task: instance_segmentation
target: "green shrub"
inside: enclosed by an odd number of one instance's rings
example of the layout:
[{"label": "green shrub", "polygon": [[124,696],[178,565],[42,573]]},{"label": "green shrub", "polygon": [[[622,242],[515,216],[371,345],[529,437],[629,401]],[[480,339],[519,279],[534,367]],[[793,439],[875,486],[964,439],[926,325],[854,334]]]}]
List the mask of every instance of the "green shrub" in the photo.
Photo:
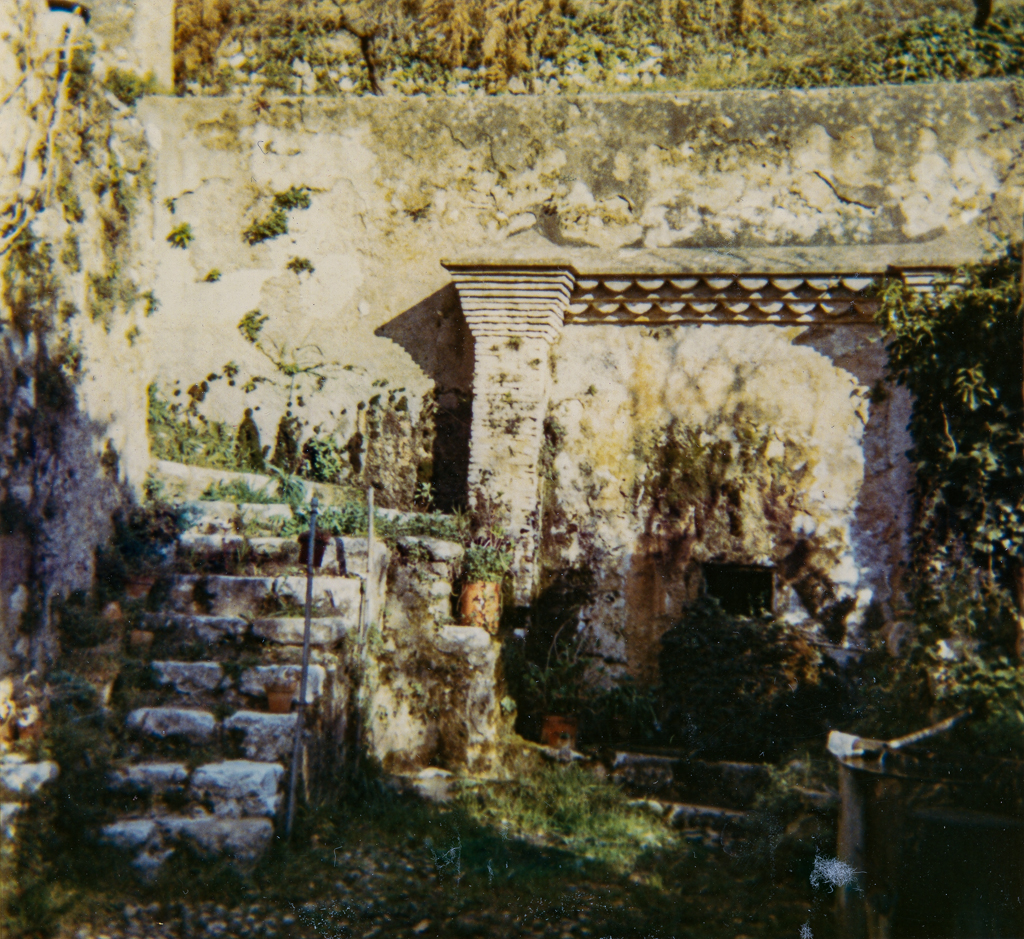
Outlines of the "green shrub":
[{"label": "green shrub", "polygon": [[322,436],[314,435],[305,442],[302,449],[303,459],[300,470],[301,475],[316,482],[335,483],[344,478],[348,465],[345,449],[332,436],[326,435]]},{"label": "green shrub", "polygon": [[236,429],[225,423],[208,420],[191,406],[165,400],[155,385],[149,386],[148,431],[152,455],[156,458],[193,465],[232,470],[241,469],[235,459]]},{"label": "green shrub", "polygon": [[712,597],[693,602],[680,621],[663,635],[659,664],[665,700],[663,731],[669,743],[686,746],[709,758],[772,759],[790,750],[795,743],[817,735],[824,739],[825,731],[846,715],[845,695],[834,663],[809,643],[803,633],[768,617],[753,618],[726,614]]},{"label": "green shrub", "polygon": [[316,270],[308,258],[296,257],[292,257],[286,265],[286,268],[294,272],[298,275],[304,272],[311,274]]},{"label": "green shrub", "polygon": [[111,623],[103,618],[92,599],[85,591],[75,591],[61,603],[56,605],[59,634],[64,645],[73,648],[92,648],[105,642],[110,638],[112,630]]},{"label": "green shrub", "polygon": [[245,480],[233,480],[226,483],[219,482],[211,483],[201,494],[200,499],[206,501],[226,501],[241,504],[271,504],[281,501],[277,496],[269,494],[266,489],[254,490]]}]

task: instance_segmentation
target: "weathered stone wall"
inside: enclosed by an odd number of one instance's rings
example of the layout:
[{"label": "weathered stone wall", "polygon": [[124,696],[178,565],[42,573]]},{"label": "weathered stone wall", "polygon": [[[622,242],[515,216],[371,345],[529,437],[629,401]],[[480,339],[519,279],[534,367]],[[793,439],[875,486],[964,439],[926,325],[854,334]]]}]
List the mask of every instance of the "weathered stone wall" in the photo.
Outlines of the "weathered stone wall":
[{"label": "weathered stone wall", "polygon": [[872,607],[884,616],[905,547],[911,479],[907,460],[909,403],[903,391],[880,388],[885,351],[872,327],[842,326],[815,327],[700,325],[631,328],[581,325],[567,327],[555,351],[557,363],[549,410],[550,454],[544,498],[544,561],[549,570],[591,569],[595,576],[594,599],[583,608],[581,619],[591,630],[592,649],[615,672],[619,666],[644,677],[653,677],[660,635],[678,616],[683,602],[694,598],[700,561],[774,566],[778,574],[777,610],[798,623],[815,616],[822,639],[843,640],[845,624],[859,623]]},{"label": "weathered stone wall", "polygon": [[[305,433],[317,427],[344,442],[366,434],[366,414],[388,389],[406,398],[414,421],[427,394],[438,396],[434,483],[458,493],[457,478],[512,499],[510,524],[540,541],[521,544],[516,596],[523,601],[544,577],[532,552],[549,572],[587,565],[604,571],[598,598],[584,612],[600,655],[639,674],[650,674],[656,637],[693,589],[692,564],[704,560],[773,564],[781,573],[780,606],[796,619],[812,613],[828,640],[887,610],[904,545],[909,485],[905,397],[879,384],[884,358],[877,333],[865,326],[569,325],[551,337],[477,327],[440,262],[470,256],[532,263],[600,250],[616,272],[630,273],[641,254],[688,271],[681,249],[702,248],[702,269],[711,272],[775,245],[808,250],[807,271],[837,245],[878,275],[888,262],[923,266],[971,261],[1019,227],[1021,106],[1008,82],[969,85],[608,97],[362,98],[243,101],[146,98],[137,109],[156,159],[152,238],[160,312],[147,323],[153,377],[166,389],[183,388],[234,361],[243,375],[267,375],[268,361],[239,335],[237,324],[250,309],[269,316],[264,334],[280,346],[310,346],[333,370],[323,390],[304,401]],[[758,450],[750,471],[716,470],[731,498],[682,503],[644,487],[664,442]],[[270,443],[286,400],[282,387],[214,381],[203,405],[209,416],[235,423],[251,405],[264,442]],[[289,187],[308,187],[312,206],[288,212],[288,234],[251,245],[242,234]],[[468,465],[466,396],[475,390],[474,435],[487,421],[506,448],[499,462]],[[541,395],[519,401],[515,375],[540,366],[546,374]],[[165,241],[170,230],[187,221],[196,238],[184,251]],[[767,251],[746,268],[769,274],[780,261]],[[294,258],[309,259],[312,273],[287,268]],[[535,485],[544,493],[544,515],[533,511]],[[557,440],[541,440],[544,418]]]},{"label": "weathered stone wall", "polygon": [[141,330],[145,317],[147,223],[150,213],[149,169],[142,127],[130,111],[101,91],[86,70],[66,68],[76,49],[84,49],[89,36],[79,15],[49,12],[45,3],[19,0],[0,11],[0,134],[6,143],[0,161],[0,371],[0,569],[0,674],[44,667],[57,647],[50,624],[51,599],[92,584],[96,546],[109,538],[112,512],[123,502],[126,483],[141,487],[149,461],[145,435],[146,356]]},{"label": "weathered stone wall", "polygon": [[[258,111],[250,101],[147,98],[138,107],[157,160],[152,241],[160,263],[154,290],[162,308],[147,326],[155,352],[153,374],[165,388],[186,387],[233,360],[245,376],[267,374],[268,363],[236,330],[242,315],[256,307],[269,317],[265,334],[278,343],[318,345],[323,360],[337,364],[325,389],[305,402],[306,434],[316,426],[346,442],[365,424],[366,407],[384,378],[409,397],[414,416],[422,395],[434,390],[448,431],[465,432],[465,411],[453,419],[473,380],[472,342],[441,260],[471,250],[516,251],[524,244],[607,248],[908,243],[930,239],[970,257],[986,233],[1015,230],[1019,197],[1017,101],[1009,83],[980,83],[961,86],[606,97],[504,97],[480,99],[366,98],[279,100]],[[263,442],[272,443],[285,392],[266,383],[249,395],[221,380],[213,383],[203,407],[210,416],[238,423],[246,406],[253,405]],[[242,231],[270,211],[273,192],[311,186],[311,208],[288,212],[288,234],[254,245],[244,242]],[[183,251],[164,240],[182,222],[190,223],[196,240]],[[313,273],[296,273],[285,266],[295,257],[309,259]],[[217,282],[204,280],[214,268],[222,274]]]}]

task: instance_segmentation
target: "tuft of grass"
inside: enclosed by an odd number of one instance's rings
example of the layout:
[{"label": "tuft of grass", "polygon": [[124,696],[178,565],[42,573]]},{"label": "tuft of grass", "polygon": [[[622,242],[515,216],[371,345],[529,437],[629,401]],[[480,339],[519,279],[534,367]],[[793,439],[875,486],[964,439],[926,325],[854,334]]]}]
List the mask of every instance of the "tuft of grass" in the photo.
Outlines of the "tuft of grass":
[{"label": "tuft of grass", "polygon": [[288,233],[288,223],[287,214],[283,209],[275,207],[268,215],[253,221],[243,233],[243,238],[250,246],[264,242]]},{"label": "tuft of grass", "polygon": [[304,272],[311,274],[316,270],[308,258],[296,257],[292,257],[286,265],[287,269],[293,271],[298,275]]},{"label": "tuft of grass", "polygon": [[194,240],[195,236],[189,223],[185,222],[172,229],[166,240],[174,247],[182,249],[187,249],[190,243]]},{"label": "tuft of grass", "polygon": [[220,269],[213,268],[208,271],[203,280],[211,283],[220,281],[222,275]]}]

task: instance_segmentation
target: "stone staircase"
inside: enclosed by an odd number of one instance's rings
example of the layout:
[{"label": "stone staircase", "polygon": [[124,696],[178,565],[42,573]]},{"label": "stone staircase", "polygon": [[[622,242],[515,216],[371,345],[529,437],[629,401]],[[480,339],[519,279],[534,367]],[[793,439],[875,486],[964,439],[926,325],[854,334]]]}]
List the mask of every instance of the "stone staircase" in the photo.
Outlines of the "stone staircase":
[{"label": "stone staircase", "polygon": [[[120,753],[108,784],[122,810],[101,832],[102,840],[130,855],[132,867],[143,880],[153,880],[170,857],[182,848],[201,858],[228,857],[239,870],[251,869],[267,849],[285,808],[288,772],[297,720],[296,713],[267,713],[267,686],[300,677],[306,581],[300,562],[296,538],[244,538],[235,531],[246,518],[272,519],[291,516],[288,505],[236,506],[228,503],[202,502],[189,504],[193,526],[179,538],[169,569],[151,585],[145,598],[146,612],[137,617],[113,704],[124,717]],[[331,543],[313,582],[313,611],[307,713],[316,738],[328,738],[346,711],[352,684],[348,672],[368,593],[382,611],[389,551],[378,545],[370,578],[366,538],[337,538]]]}]

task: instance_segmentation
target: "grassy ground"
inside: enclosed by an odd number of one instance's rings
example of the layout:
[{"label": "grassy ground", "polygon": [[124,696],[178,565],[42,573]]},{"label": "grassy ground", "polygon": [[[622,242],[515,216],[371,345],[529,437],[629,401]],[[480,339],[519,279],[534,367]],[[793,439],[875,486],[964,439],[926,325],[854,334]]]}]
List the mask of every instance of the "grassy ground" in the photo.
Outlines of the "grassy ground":
[{"label": "grassy ground", "polygon": [[805,922],[819,938],[832,934],[827,897],[814,895],[802,863],[769,862],[745,833],[674,832],[645,811],[630,806],[619,790],[578,768],[558,766],[536,771],[515,784],[477,784],[446,805],[433,805],[397,793],[379,780],[363,777],[347,786],[347,793],[300,816],[291,849],[280,838],[249,880],[242,880],[223,865],[205,865],[186,858],[174,858],[160,883],[148,889],[136,885],[119,860],[69,831],[55,839],[54,814],[68,806],[41,805],[24,824],[20,851],[4,858],[3,880],[17,891],[8,897],[8,935],[107,936],[369,936],[722,937],[798,936]]}]

